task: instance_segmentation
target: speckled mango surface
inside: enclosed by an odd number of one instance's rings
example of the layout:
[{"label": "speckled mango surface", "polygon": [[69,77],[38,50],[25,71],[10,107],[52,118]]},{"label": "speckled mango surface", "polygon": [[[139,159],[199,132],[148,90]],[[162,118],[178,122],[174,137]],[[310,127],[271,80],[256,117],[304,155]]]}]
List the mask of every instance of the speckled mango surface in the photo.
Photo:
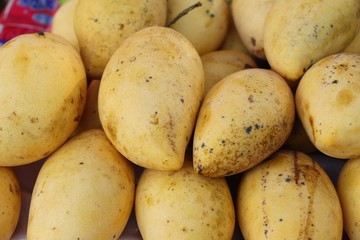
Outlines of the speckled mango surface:
[{"label": "speckled mango surface", "polygon": [[135,209],[136,217],[139,229],[144,240],[159,239],[224,239],[231,240],[235,225],[235,210],[229,187],[226,182],[225,178],[208,178],[198,174],[193,169],[191,161],[187,158],[182,169],[174,171],[162,171],[145,169],[140,178],[136,190]]},{"label": "speckled mango surface", "polygon": [[201,106],[194,132],[193,149],[193,156],[194,168],[197,172],[206,176],[223,176],[236,174],[252,167],[262,161],[280,147],[288,137],[293,127],[295,111],[294,97],[288,85],[280,75],[270,70],[254,68],[239,71],[226,77],[216,84],[207,94]]},{"label": "speckled mango surface", "polygon": [[319,150],[328,155],[337,158],[353,158],[360,157],[360,76],[360,55],[347,53],[339,53],[327,57],[314,64],[301,79],[295,95],[296,104],[296,108],[305,130],[311,141]]},{"label": "speckled mango surface", "polygon": [[244,238],[248,240],[260,240],[265,239],[269,240],[288,239],[321,239],[342,240],[343,224],[342,212],[339,199],[334,186],[331,180],[321,166],[307,155],[297,151],[281,150],[250,170],[246,171],[240,181],[237,194],[236,207],[238,223]]}]

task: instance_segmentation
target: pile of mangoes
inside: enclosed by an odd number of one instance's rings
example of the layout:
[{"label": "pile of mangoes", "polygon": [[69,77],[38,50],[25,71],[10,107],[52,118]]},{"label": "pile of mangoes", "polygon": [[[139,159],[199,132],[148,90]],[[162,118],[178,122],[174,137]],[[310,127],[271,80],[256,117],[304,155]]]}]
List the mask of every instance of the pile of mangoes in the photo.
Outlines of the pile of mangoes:
[{"label": "pile of mangoes", "polygon": [[[54,17],[51,31],[19,35],[0,47],[0,239],[11,239],[19,220],[22,186],[13,168],[43,161],[32,190],[26,235],[26,239],[120,239],[133,211],[142,239],[235,239],[234,230],[237,225],[244,239],[342,239],[345,234],[351,239],[360,238],[360,74],[360,47],[358,33],[360,26],[360,2],[356,0],[232,0],[69,0],[59,8]],[[345,164],[335,185],[320,164],[310,155],[317,151],[331,159],[341,159]],[[235,190],[229,184],[229,178],[236,179]]]}]

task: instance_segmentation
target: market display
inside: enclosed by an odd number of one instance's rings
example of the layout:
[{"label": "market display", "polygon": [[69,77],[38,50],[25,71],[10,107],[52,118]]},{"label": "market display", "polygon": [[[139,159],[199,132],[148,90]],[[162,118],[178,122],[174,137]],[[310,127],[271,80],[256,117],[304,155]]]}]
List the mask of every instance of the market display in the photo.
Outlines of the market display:
[{"label": "market display", "polygon": [[360,235],[360,202],[357,196],[360,191],[360,52],[359,48],[360,4],[359,0],[274,0],[198,0],[130,0],[89,0],[43,1],[10,0],[2,3],[0,24],[0,240],[69,239],[151,239],[243,239],[247,240],[292,239],[357,239]]}]

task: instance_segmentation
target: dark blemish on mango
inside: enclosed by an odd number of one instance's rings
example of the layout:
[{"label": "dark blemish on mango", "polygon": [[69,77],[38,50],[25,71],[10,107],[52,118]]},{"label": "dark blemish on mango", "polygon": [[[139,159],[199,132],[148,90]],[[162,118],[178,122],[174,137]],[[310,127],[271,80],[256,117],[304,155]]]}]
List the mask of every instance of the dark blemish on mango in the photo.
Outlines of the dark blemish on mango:
[{"label": "dark blemish on mango", "polygon": [[245,127],[245,132],[248,134],[250,134],[252,130],[252,126],[247,126],[249,127]]},{"label": "dark blemish on mango", "polygon": [[10,183],[9,185],[9,190],[12,194],[13,192],[12,185]]},{"label": "dark blemish on mango", "polygon": [[311,59],[307,68],[308,69],[313,65],[315,61],[313,60],[315,59]]},{"label": "dark blemish on mango", "polygon": [[184,103],[184,98],[180,98],[181,103]]},{"label": "dark blemish on mango", "polygon": [[291,180],[290,176],[289,178],[288,176],[285,180],[286,182],[290,182]]},{"label": "dark blemish on mango", "polygon": [[309,122],[312,130],[312,134],[315,142],[315,133],[314,124],[314,120],[312,116],[309,117]]},{"label": "dark blemish on mango", "polygon": [[110,136],[112,137],[112,139],[116,140],[117,138],[116,128],[113,123],[109,123],[106,127]]},{"label": "dark blemish on mango", "polygon": [[38,32],[36,33],[40,36],[45,36],[45,33],[43,32]]},{"label": "dark blemish on mango", "polygon": [[170,114],[169,118],[170,117],[169,121],[165,124],[165,127],[168,131],[167,137],[169,141],[171,148],[175,153],[176,151],[176,142],[175,140],[177,136],[176,135],[174,132],[174,125],[173,118]]},{"label": "dark blemish on mango", "polygon": [[338,80],[334,80],[333,79],[332,84],[337,84],[338,82]]},{"label": "dark blemish on mango", "polygon": [[201,146],[201,148],[204,148],[206,146],[205,143],[202,143]]},{"label": "dark blemish on mango", "polygon": [[215,16],[215,14],[214,13],[210,13],[210,10],[206,10],[205,12],[207,12],[205,13],[209,15],[209,17],[214,18]]},{"label": "dark blemish on mango", "polygon": [[40,196],[40,194],[44,194],[43,193],[42,189],[37,195],[38,196]]},{"label": "dark blemish on mango", "polygon": [[152,80],[152,76],[150,76],[144,81],[149,82]]},{"label": "dark blemish on mango", "polygon": [[253,103],[254,102],[253,97],[253,95],[251,95],[248,97],[248,101],[251,103]]},{"label": "dark blemish on mango", "polygon": [[256,44],[256,39],[253,37],[251,37],[251,43],[255,48]]},{"label": "dark blemish on mango", "polygon": [[314,25],[313,28],[314,31],[312,36],[315,38],[319,37],[318,36],[318,31],[317,33],[318,27],[318,25]]},{"label": "dark blemish on mango", "polygon": [[33,116],[31,119],[30,117],[30,122],[33,123],[38,123],[39,121],[37,117],[34,118]]},{"label": "dark blemish on mango", "polygon": [[300,171],[298,163],[298,156],[296,151],[293,151],[293,157],[294,161],[293,162],[293,167],[295,168],[293,168],[295,179],[295,183],[298,184],[299,179],[299,175]]},{"label": "dark blemish on mango", "polygon": [[267,181],[266,176],[262,176],[261,183],[261,184],[264,190],[265,188],[266,190],[267,184],[266,186]]},{"label": "dark blemish on mango", "polygon": [[157,125],[159,122],[158,113],[156,110],[155,113],[150,117],[152,118],[150,122],[152,124]]},{"label": "dark blemish on mango", "polygon": [[84,163],[83,162],[79,162],[79,165],[83,165]]},{"label": "dark blemish on mango", "polygon": [[92,21],[97,22],[98,22],[98,19],[96,18]]}]

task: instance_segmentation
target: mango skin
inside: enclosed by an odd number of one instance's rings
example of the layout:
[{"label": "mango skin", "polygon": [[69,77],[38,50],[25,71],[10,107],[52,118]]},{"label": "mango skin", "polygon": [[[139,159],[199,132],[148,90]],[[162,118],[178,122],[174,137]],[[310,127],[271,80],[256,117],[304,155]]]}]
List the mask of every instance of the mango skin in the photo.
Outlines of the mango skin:
[{"label": "mango skin", "polygon": [[212,87],[218,82],[229,75],[236,72],[244,69],[257,67],[257,64],[253,58],[247,54],[243,53],[242,51],[236,50],[216,50],[218,51],[213,51],[202,55],[201,58],[204,70],[205,76],[205,84],[204,97]]},{"label": "mango skin", "polygon": [[72,138],[49,157],[41,168],[35,183],[30,202],[29,217],[27,229],[27,239],[31,240],[38,239],[59,239],[117,239],[125,228],[133,208],[135,189],[135,179],[134,166],[113,147],[102,130],[94,129],[80,133]]},{"label": "mango skin", "polygon": [[248,240],[305,239],[328,239],[341,240],[343,232],[343,219],[341,205],[334,185],[329,177],[319,164],[309,156],[301,152],[288,150],[280,150],[255,167],[245,172],[240,180],[237,193],[236,208],[238,219],[238,223],[244,238]]},{"label": "mango skin", "polygon": [[186,148],[190,141],[201,101],[203,97],[205,76],[200,56],[190,42],[182,35],[173,29],[157,26],[142,29],[124,41],[111,58],[105,69],[100,85],[98,99],[99,115],[102,126],[106,134],[114,146],[129,160],[142,167],[160,170],[173,170],[180,169],[183,165]]},{"label": "mango skin", "polygon": [[[225,0],[211,0],[213,1],[203,0],[196,1],[192,0],[167,0],[167,26],[177,31],[186,37],[192,44],[200,55],[213,51],[219,48],[226,36],[230,20],[230,10]],[[174,18],[185,9],[197,3],[201,3],[201,6],[194,8],[183,17],[174,23],[169,25]]]},{"label": "mango skin", "polygon": [[318,150],[331,157],[344,159],[360,157],[360,143],[359,139],[360,135],[360,77],[360,55],[347,53],[339,53],[324,58],[313,65],[304,75],[300,81],[295,94],[296,110],[308,137],[313,144]]},{"label": "mango skin", "polygon": [[79,54],[73,46],[61,36],[48,32],[41,32],[37,33],[25,34],[16,37],[4,44],[0,49],[0,100],[1,104],[0,121],[0,166],[16,166],[26,164],[40,160],[49,155],[67,140],[77,127],[83,112],[86,100],[86,75],[83,63]]},{"label": "mango skin", "polygon": [[226,182],[225,178],[209,178],[198,174],[193,170],[190,155],[184,163],[182,169],[174,171],[162,171],[145,169],[139,179],[136,191],[135,210],[137,222],[142,236],[144,240],[159,239],[186,239],[190,240],[195,239],[232,239],[235,223],[235,210],[229,187]]},{"label": "mango skin", "polygon": [[20,184],[12,168],[4,167],[0,167],[0,193],[1,191],[0,200],[0,227],[1,225],[0,232],[0,240],[9,240],[13,234],[15,230],[19,220],[21,208],[22,207],[21,192]]},{"label": "mango skin", "polygon": [[74,30],[79,43],[80,51],[86,70],[87,76],[91,79],[100,79],[107,63],[115,51],[125,39],[134,33],[144,28],[151,26],[161,26],[165,25],[166,19],[166,0],[115,0],[79,0],[74,12]]},{"label": "mango skin", "polygon": [[289,136],[293,127],[295,115],[295,108],[294,97],[289,87],[283,78],[272,70],[252,68],[238,71],[226,77],[213,86],[205,97],[200,108],[194,132],[193,145],[193,161],[195,170],[201,174],[212,177],[233,175],[244,171],[258,164],[281,147]]},{"label": "mango skin", "polygon": [[347,0],[343,1],[333,0],[328,1],[316,0],[303,0],[299,1],[277,0],[273,4],[268,13],[265,20],[264,31],[264,45],[265,55],[272,69],[289,81],[295,81],[299,80],[309,67],[319,60],[326,56],[339,52],[349,44],[354,38],[360,26],[360,2],[357,0]]},{"label": "mango skin", "polygon": [[235,26],[240,37],[246,48],[251,54],[251,55],[263,60],[266,60],[264,49],[264,38],[263,40],[264,25],[267,14],[272,5],[275,0],[233,0],[231,6],[232,14]]},{"label": "mango skin", "polygon": [[59,35],[63,37],[73,45],[77,50],[78,51],[80,51],[79,43],[74,29],[74,14],[76,6],[79,0],[70,0],[61,5],[55,13],[53,17],[53,18],[51,26],[51,32],[55,34]]},{"label": "mango skin", "polygon": [[359,224],[360,220],[360,206],[359,202],[360,188],[360,180],[359,176],[360,170],[360,158],[355,158],[347,160],[342,168],[339,173],[337,181],[337,191],[340,199],[341,205],[343,211],[344,225],[344,229],[350,239],[360,239],[360,228]]},{"label": "mango skin", "polygon": [[344,52],[351,53],[355,53],[360,54],[360,28],[357,34],[353,40],[343,51]]}]

